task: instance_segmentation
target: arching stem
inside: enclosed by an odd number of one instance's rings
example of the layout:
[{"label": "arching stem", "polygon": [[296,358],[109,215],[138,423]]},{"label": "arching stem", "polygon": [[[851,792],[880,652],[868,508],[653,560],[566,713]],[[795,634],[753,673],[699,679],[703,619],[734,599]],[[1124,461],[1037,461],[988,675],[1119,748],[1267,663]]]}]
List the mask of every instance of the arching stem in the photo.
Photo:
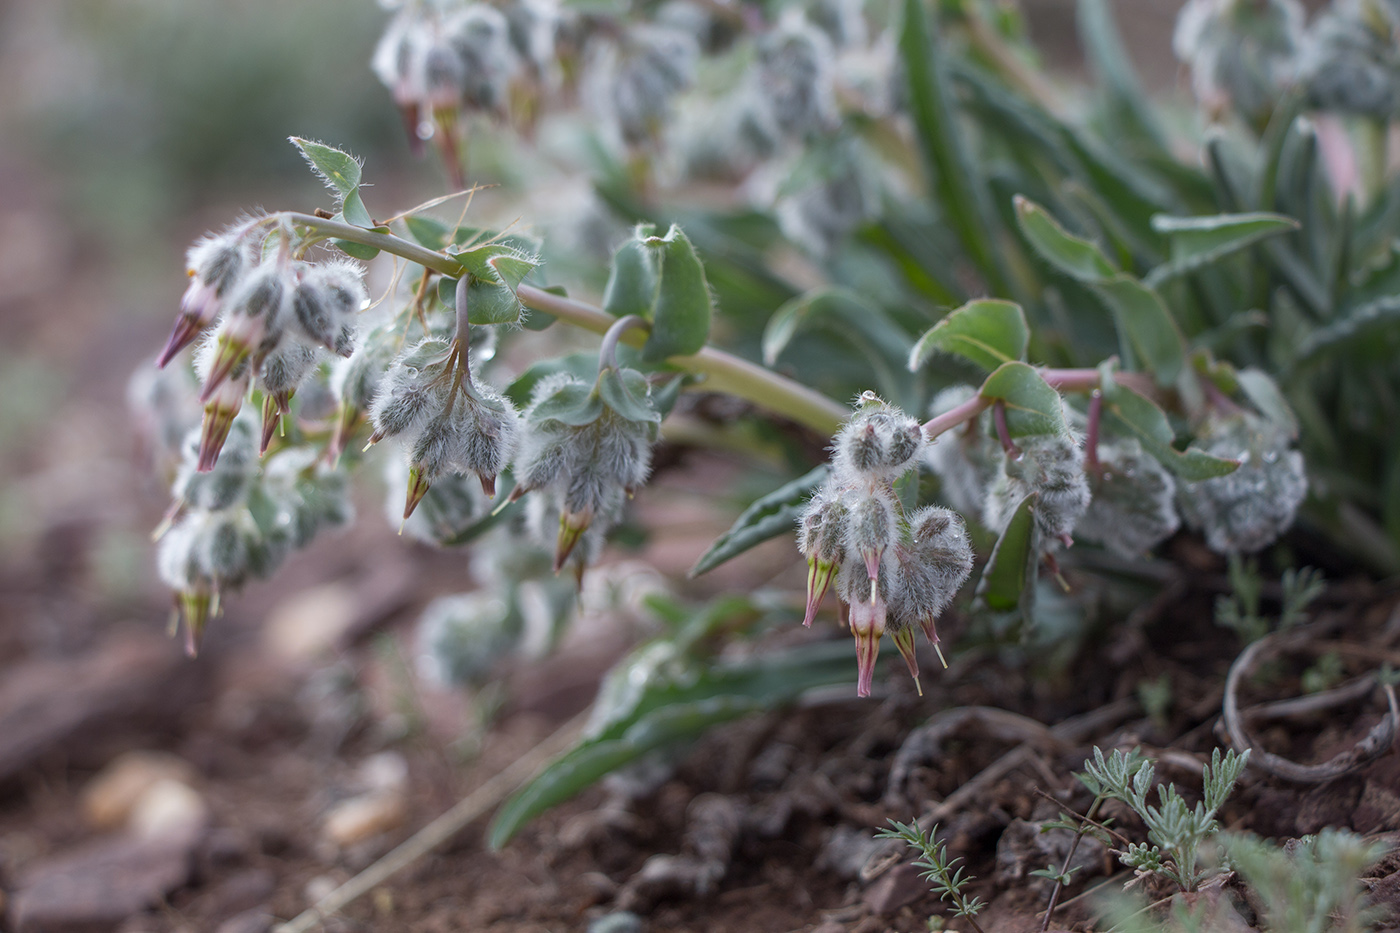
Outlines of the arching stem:
[{"label": "arching stem", "polygon": [[650,332],[651,324],[643,318],[637,315],[627,315],[616,320],[605,333],[599,351],[599,359],[598,370],[600,374],[606,369],[617,369],[616,351],[618,342],[625,332],[634,328]]}]

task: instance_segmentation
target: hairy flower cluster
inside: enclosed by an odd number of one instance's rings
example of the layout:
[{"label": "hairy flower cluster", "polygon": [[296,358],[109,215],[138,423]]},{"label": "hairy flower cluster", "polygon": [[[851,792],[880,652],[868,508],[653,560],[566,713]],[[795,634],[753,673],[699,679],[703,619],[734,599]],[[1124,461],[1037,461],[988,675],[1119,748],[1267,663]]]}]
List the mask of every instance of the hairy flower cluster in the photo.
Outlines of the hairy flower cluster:
[{"label": "hairy flower cluster", "polygon": [[304,547],[321,528],[345,523],[351,516],[344,475],[319,463],[315,450],[293,447],[271,456],[260,472],[255,426],[247,414],[232,421],[222,457],[211,471],[199,468],[199,434],[191,431],[173,490],[175,501],[160,530],[157,563],[162,580],[175,591],[176,607],[185,620],[187,652],[194,654],[207,621],[218,612],[220,591],[255,577],[270,576],[292,549]]},{"label": "hairy flower cluster", "polygon": [[432,485],[446,475],[476,474],[487,497],[494,496],[497,476],[513,457],[519,431],[519,417],[510,401],[470,373],[465,359],[450,341],[427,337],[393,362],[377,388],[370,412],[374,428],[371,443],[390,437],[397,439],[406,450],[409,469],[408,487],[403,519],[408,520]]},{"label": "hairy flower cluster", "polygon": [[1140,556],[1175,533],[1182,524],[1174,503],[1176,484],[1171,474],[1154,458],[1143,451],[1138,440],[1128,439],[1098,445],[1098,466],[1088,470],[1088,482],[1092,497],[1086,510],[1075,526],[1075,536],[1098,543],[1124,557],[1133,558]]},{"label": "hairy flower cluster", "polygon": [[936,621],[972,570],[972,553],[961,517],[946,508],[926,507],[906,516],[894,492],[893,482],[916,467],[926,444],[920,422],[868,392],[859,399],[855,413],[834,439],[831,475],[809,501],[798,521],[798,546],[809,562],[805,624],[809,627],[833,579],[857,647],[859,696],[869,696],[881,636],[888,630],[917,682],[918,670],[914,649],[914,627],[919,626],[937,647]]},{"label": "hairy flower cluster", "polygon": [[1211,113],[1221,114],[1227,105],[1256,125],[1266,120],[1286,89],[1297,82],[1303,86],[1314,107],[1386,120],[1400,113],[1400,8],[1391,0],[1336,0],[1306,28],[1303,5],[1296,0],[1191,0],[1181,10],[1172,44],[1178,57],[1191,66],[1195,96]]},{"label": "hairy flower cluster", "polygon": [[670,116],[674,98],[693,83],[700,49],[694,33],[660,23],[633,25],[614,41],[599,38],[590,55],[586,93],[593,110],[609,122],[626,144],[636,146],[658,140]]},{"label": "hairy flower cluster", "polygon": [[479,683],[499,660],[518,643],[521,633],[521,624],[518,615],[501,595],[493,592],[471,592],[438,598],[428,605],[419,620],[417,635],[420,650],[418,667],[429,680],[444,686],[467,686]]},{"label": "hairy flower cluster", "polygon": [[1400,114],[1400,7],[1391,0],[1343,0],[1335,3],[1317,19],[1300,65],[1313,103],[1326,109],[1390,120]]},{"label": "hairy flower cluster", "polygon": [[1172,44],[1177,57],[1190,65],[1196,98],[1211,112],[1222,112],[1227,104],[1251,121],[1266,119],[1284,89],[1295,79],[1298,54],[1304,43],[1304,11],[1298,0],[1191,0],[1181,9]]},{"label": "hairy flower cluster", "polygon": [[423,1],[403,3],[388,25],[371,59],[372,70],[391,93],[400,111],[408,138],[415,149],[439,130],[449,145],[459,115],[466,110],[505,115],[510,107],[513,88],[530,84],[548,72],[553,60],[558,16],[555,5],[544,0],[520,0],[502,5],[454,0]]},{"label": "hairy flower cluster", "polygon": [[1216,456],[1238,460],[1241,466],[1230,474],[1178,487],[1177,502],[1188,526],[1204,531],[1208,547],[1222,554],[1244,554],[1256,552],[1275,541],[1293,522],[1296,512],[1306,495],[1308,485],[1301,453],[1293,449],[1285,431],[1252,415],[1239,413],[1212,418],[1192,445]]},{"label": "hairy flower cluster", "polygon": [[1090,501],[1089,483],[1085,475],[1083,451],[1069,435],[1033,435],[1016,439],[1020,455],[1002,457],[1000,472],[988,488],[982,514],[986,526],[999,532],[1005,528],[1016,508],[1027,495],[1037,494],[1034,513],[1037,526],[1046,539],[1069,543],[1077,522],[1087,509]]},{"label": "hairy flower cluster", "polygon": [[354,352],[356,317],[367,301],[361,267],[345,259],[314,263],[291,259],[284,237],[281,247],[259,257],[266,229],[258,218],[237,223],[223,232],[203,238],[191,248],[186,258],[190,280],[174,329],[157,363],[163,367],[203,333],[205,338],[196,355],[196,371],[201,381],[200,401],[205,408],[198,469],[213,470],[233,422],[252,386],[263,394],[263,429],[259,451],[265,451],[282,416],[288,414],[292,395],[328,352],[345,358]]},{"label": "hairy flower cluster", "polygon": [[[520,450],[514,466],[516,484],[512,499],[537,491],[531,502],[532,523],[542,538],[553,515],[558,515],[554,568],[556,572],[574,555],[579,575],[600,548],[605,535],[620,519],[625,502],[646,482],[650,469],[652,449],[659,436],[660,415],[656,412],[645,379],[637,371],[605,369],[594,386],[566,372],[544,378],[536,387],[524,416]],[[622,411],[603,398],[600,390],[604,379],[613,379],[638,407],[637,411]]]}]

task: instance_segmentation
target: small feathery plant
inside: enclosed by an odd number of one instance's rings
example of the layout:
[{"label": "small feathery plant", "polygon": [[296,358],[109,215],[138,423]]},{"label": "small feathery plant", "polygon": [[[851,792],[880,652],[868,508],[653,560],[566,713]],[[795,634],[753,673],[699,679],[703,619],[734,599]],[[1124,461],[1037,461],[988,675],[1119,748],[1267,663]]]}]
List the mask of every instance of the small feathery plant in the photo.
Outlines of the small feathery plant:
[{"label": "small feathery plant", "polygon": [[[1171,880],[1185,892],[1195,891],[1216,869],[1198,867],[1202,846],[1216,835],[1220,827],[1215,815],[1229,796],[1248,761],[1249,752],[1238,754],[1232,750],[1222,756],[1217,748],[1202,769],[1203,799],[1190,808],[1172,784],[1154,785],[1154,762],[1117,749],[1107,756],[1096,746],[1093,760],[1085,762],[1085,771],[1077,777],[1098,798],[1118,800],[1128,805],[1144,822],[1148,831],[1148,843],[1130,843],[1119,855],[1120,861],[1139,874],[1158,874]],[[1156,786],[1159,804],[1149,803],[1149,793]]]}]

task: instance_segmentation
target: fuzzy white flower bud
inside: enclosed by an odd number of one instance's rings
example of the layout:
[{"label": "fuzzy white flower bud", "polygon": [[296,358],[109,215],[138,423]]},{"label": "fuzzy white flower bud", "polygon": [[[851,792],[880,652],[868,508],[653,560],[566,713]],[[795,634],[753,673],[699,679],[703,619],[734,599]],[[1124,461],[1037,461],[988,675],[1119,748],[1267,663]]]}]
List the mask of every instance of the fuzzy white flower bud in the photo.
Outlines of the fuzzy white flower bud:
[{"label": "fuzzy white flower bud", "polygon": [[1098,445],[1098,470],[1087,470],[1092,497],[1088,508],[1075,527],[1075,536],[1098,543],[1122,556],[1131,558],[1140,556],[1175,533],[1181,524],[1175,505],[1176,484],[1171,474],[1154,458],[1144,452],[1137,440],[1128,439]]},{"label": "fuzzy white flower bud", "polygon": [[1280,430],[1250,415],[1233,415],[1211,421],[1192,445],[1216,456],[1239,460],[1239,468],[1227,475],[1178,487],[1177,502],[1188,525],[1204,532],[1208,547],[1220,553],[1255,553],[1273,542],[1291,526],[1308,489],[1302,454],[1290,448],[1287,436]]}]

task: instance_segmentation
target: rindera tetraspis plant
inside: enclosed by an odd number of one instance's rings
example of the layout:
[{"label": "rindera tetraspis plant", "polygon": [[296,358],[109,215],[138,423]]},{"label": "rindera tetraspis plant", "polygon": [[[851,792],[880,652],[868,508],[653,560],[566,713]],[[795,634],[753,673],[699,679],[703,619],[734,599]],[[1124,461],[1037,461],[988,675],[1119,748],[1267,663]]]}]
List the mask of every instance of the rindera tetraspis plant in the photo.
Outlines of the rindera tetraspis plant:
[{"label": "rindera tetraspis plant", "polygon": [[[1143,95],[1117,42],[1107,0],[1080,0],[1080,23],[1097,83],[1088,111],[1069,115],[1054,79],[1034,72],[1015,12],[977,0],[863,6],[854,0],[759,3],[742,11],[671,4],[546,8],[519,1],[403,0],[372,60],[416,142],[432,138],[459,180],[473,138],[504,147],[503,122],[525,131],[497,167],[534,191],[563,174],[591,176],[584,251],[438,219],[425,207],[379,222],[362,199],[359,162],[326,145],[297,141],[336,195],[334,210],[245,217],[190,251],[191,285],[158,376],[139,379],[133,393],[156,437],[186,437],[159,557],[194,643],[227,589],[271,570],[320,529],[350,519],[345,486],[371,440],[400,449],[387,469],[406,532],[445,544],[464,544],[493,528],[524,529],[553,545],[555,563],[581,573],[648,474],[652,450],[683,387],[737,395],[761,413],[721,432],[748,445],[774,415],[836,442],[829,469],[789,455],[777,490],[756,500],[695,566],[700,573],[794,527],[809,565],[806,622],[814,622],[829,591],[857,644],[857,691],[871,693],[882,632],[916,669],[915,632],[938,644],[936,621],[981,560],[971,607],[984,636],[1032,631],[1041,577],[1091,544],[1134,560],[1185,526],[1225,555],[1264,550],[1302,514],[1309,530],[1382,571],[1400,567],[1400,463],[1388,413],[1400,388],[1388,342],[1400,285],[1400,192],[1381,152],[1395,70],[1384,43],[1395,20],[1380,0],[1345,0],[1307,26],[1290,1],[1192,3],[1176,41],[1216,126],[1173,139],[1158,105]],[[603,335],[609,350],[539,361],[523,373],[508,372],[496,350],[558,320]],[[396,256],[394,286],[369,308],[357,264]],[[600,308],[540,287],[546,245],[572,288],[601,295]],[[204,334],[195,355],[204,426],[190,425],[190,378],[179,349]],[[529,139],[583,138],[588,144],[540,158]],[[1354,157],[1350,175],[1318,158],[1320,143]],[[493,513],[491,492],[527,511],[528,522]],[[1250,56],[1221,54],[1223,35],[1249,39]],[[995,545],[970,553],[983,531]]]}]

